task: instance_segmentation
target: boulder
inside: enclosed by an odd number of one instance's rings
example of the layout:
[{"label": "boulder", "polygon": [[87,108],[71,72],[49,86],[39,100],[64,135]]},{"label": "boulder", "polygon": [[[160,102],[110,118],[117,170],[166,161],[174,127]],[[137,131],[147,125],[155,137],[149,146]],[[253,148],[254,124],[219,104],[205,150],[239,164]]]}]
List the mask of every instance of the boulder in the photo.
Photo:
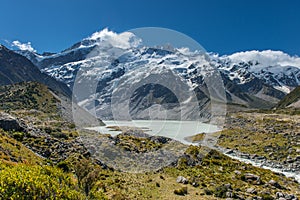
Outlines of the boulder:
[{"label": "boulder", "polygon": [[181,176],[178,176],[176,180],[177,183],[181,183],[186,184],[188,183],[188,181],[185,177]]},{"label": "boulder", "polygon": [[282,188],[280,184],[274,180],[270,180],[268,183],[269,185],[275,187],[276,188],[280,188],[278,189]]},{"label": "boulder", "polygon": [[243,176],[245,176],[245,181],[250,182],[253,184],[259,185],[260,183],[261,185],[260,176],[255,175],[250,173],[247,173]]},{"label": "boulder", "polygon": [[297,200],[298,198],[293,194],[286,194],[284,198],[287,200]]},{"label": "boulder", "polygon": [[6,113],[2,112],[0,112],[0,128],[1,128],[5,131],[21,131],[25,130],[21,126],[18,120],[14,117]]},{"label": "boulder", "polygon": [[248,193],[253,194],[257,194],[257,192],[255,188],[249,188],[245,191]]},{"label": "boulder", "polygon": [[276,192],[276,197],[277,199],[285,197],[283,196],[285,195],[281,192]]}]

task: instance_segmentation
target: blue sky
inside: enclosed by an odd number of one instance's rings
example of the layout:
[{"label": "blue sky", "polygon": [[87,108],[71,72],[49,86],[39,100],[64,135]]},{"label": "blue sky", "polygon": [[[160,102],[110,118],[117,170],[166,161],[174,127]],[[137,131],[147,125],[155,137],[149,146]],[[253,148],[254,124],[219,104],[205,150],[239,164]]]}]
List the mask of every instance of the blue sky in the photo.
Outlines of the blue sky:
[{"label": "blue sky", "polygon": [[57,0],[1,0],[0,7],[0,41],[5,44],[4,40],[11,41],[18,40],[22,42],[31,42],[32,46],[39,52],[49,51],[57,52],[66,48],[97,31],[107,27],[111,30],[119,32],[141,27],[162,27],[176,30],[190,36],[201,44],[206,50],[223,54],[230,54],[234,52],[257,49],[262,50],[266,49],[281,50],[293,55],[300,55],[300,1],[294,0],[276,1],[258,0],[154,0]]}]

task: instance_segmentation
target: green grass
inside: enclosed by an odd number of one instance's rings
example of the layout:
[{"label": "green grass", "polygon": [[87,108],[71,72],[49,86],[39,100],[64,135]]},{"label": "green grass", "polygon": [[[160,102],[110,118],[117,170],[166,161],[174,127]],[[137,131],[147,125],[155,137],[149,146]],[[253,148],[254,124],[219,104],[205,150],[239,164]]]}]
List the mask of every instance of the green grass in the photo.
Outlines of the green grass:
[{"label": "green grass", "polygon": [[76,180],[72,178],[71,174],[66,174],[60,169],[48,166],[41,166],[37,165],[33,166],[29,166],[24,164],[19,164],[10,166],[6,165],[0,164],[0,178],[0,195],[1,199],[71,199],[85,199],[85,196],[81,193],[77,187]]},{"label": "green grass", "polygon": [[0,161],[4,162],[5,163],[16,163],[14,162],[29,164],[35,164],[42,163],[42,159],[27,148],[20,142],[19,142],[13,138],[12,137],[14,133],[15,132],[10,133],[4,132],[1,128],[0,131],[0,150],[1,148],[0,155]]}]

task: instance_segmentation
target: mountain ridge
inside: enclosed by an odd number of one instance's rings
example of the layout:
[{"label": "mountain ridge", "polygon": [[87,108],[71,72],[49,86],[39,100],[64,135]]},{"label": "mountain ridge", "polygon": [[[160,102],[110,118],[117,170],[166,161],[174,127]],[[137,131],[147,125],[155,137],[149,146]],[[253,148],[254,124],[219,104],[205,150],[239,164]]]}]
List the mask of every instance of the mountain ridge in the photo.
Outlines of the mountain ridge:
[{"label": "mountain ridge", "polygon": [[[63,51],[59,53],[47,55],[47,56],[38,55],[34,52],[22,51],[17,52],[32,60],[43,72],[65,83],[72,89],[76,81],[93,80],[97,82],[96,92],[90,91],[85,94],[79,99],[79,103],[89,110],[94,106],[94,98],[97,97],[96,110],[106,113],[110,110],[108,105],[111,101],[111,95],[119,81],[130,74],[135,76],[136,79],[141,79],[148,76],[146,71],[154,71],[158,74],[164,71],[159,72],[160,68],[170,69],[184,81],[192,89],[209,96],[207,86],[204,78],[212,67],[219,72],[224,84],[224,90],[227,98],[226,103],[248,107],[249,108],[270,108],[277,104],[284,96],[300,84],[300,58],[296,56],[291,56],[280,51],[270,51],[272,50],[239,52],[228,56],[219,56],[216,54],[205,54],[205,59],[197,59],[202,56],[197,52],[190,52],[187,48],[155,47],[144,46],[141,40],[131,33],[123,33],[119,34],[105,29],[103,31],[97,32],[90,37],[86,38]],[[136,113],[152,106],[154,102],[145,107],[134,102]],[[201,101],[206,97],[202,95],[199,96],[200,107],[207,107],[209,102]],[[112,114],[108,113],[105,117],[111,118]],[[137,71],[140,75],[140,77],[134,75]],[[146,100],[148,95],[142,96]],[[87,85],[86,88],[91,88],[91,85]],[[80,77],[76,75],[81,71]],[[139,69],[144,68],[144,73]],[[137,96],[142,97],[138,93]]]}]

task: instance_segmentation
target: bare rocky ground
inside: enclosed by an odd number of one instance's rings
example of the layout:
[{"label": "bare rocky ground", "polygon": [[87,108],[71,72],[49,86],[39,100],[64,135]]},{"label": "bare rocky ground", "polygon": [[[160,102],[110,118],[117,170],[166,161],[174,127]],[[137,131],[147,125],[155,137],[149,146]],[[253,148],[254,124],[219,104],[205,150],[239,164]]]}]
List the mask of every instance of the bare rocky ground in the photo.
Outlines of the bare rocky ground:
[{"label": "bare rocky ground", "polygon": [[244,112],[236,112],[238,113],[233,113],[228,116],[225,128],[221,133],[218,143],[221,147],[224,147],[223,152],[230,155],[255,162],[262,166],[271,167],[283,172],[291,172],[295,174],[300,174],[300,115],[294,115],[275,113]]}]

